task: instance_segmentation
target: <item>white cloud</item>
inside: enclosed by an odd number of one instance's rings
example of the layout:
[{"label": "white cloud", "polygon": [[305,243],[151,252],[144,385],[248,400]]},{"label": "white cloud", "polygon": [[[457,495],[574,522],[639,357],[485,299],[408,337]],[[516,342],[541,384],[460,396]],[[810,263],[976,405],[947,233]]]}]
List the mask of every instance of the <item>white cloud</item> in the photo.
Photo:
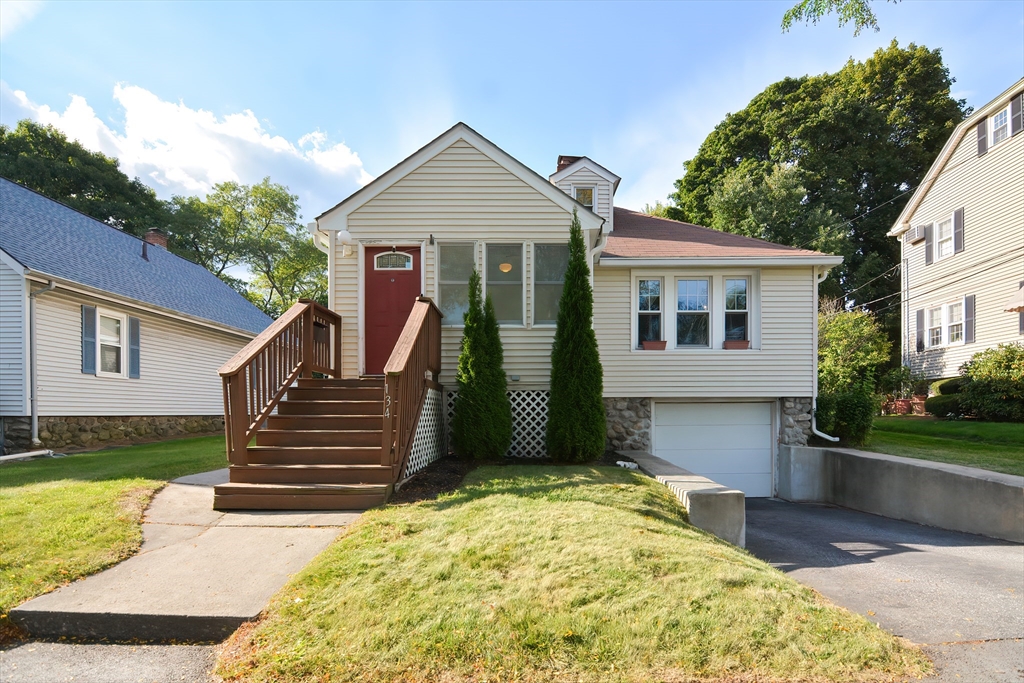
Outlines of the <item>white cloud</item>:
[{"label": "white cloud", "polygon": [[0,39],[6,38],[15,31],[23,24],[31,19],[41,8],[43,3],[39,0],[3,0],[0,4]]},{"label": "white cloud", "polygon": [[287,186],[299,197],[304,217],[307,221],[373,179],[364,169],[359,156],[343,143],[332,143],[321,130],[306,134],[295,143],[267,132],[252,110],[219,117],[208,111],[190,108],[183,103],[167,102],[142,87],[118,84],[112,95],[124,112],[123,133],[104,123],[83,97],[74,95],[63,113],[32,102],[24,91],[15,91],[0,82],[0,100],[4,108],[45,124],[51,124],[88,148],[118,158],[123,171],[131,177],[138,176],[165,198],[175,194],[206,195],[218,182],[233,181],[250,184],[269,176],[273,181]]}]

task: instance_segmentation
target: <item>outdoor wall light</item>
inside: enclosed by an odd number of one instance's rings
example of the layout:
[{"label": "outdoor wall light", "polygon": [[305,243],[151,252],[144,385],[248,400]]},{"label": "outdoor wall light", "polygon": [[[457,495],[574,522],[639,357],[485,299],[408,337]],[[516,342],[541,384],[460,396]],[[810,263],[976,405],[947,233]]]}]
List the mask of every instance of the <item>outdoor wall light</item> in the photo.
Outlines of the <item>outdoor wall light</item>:
[{"label": "outdoor wall light", "polygon": [[499,270],[504,273],[507,273],[511,271],[513,267],[511,263],[501,263],[499,266]]}]

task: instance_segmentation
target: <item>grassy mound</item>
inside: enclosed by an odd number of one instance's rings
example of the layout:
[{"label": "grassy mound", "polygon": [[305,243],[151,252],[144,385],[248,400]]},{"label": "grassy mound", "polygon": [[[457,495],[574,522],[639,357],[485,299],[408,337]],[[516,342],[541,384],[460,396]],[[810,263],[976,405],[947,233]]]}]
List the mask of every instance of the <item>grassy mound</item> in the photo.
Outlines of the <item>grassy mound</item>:
[{"label": "grassy mound", "polygon": [[684,511],[664,486],[617,468],[510,466],[481,468],[470,473],[461,489],[437,500],[370,511],[278,594],[258,627],[239,632],[222,657],[217,673],[231,680],[404,681],[435,680],[687,680],[691,677],[732,677],[871,678],[884,673],[915,676],[928,668],[919,652],[861,618],[835,606],[749,554],[687,525]]}]

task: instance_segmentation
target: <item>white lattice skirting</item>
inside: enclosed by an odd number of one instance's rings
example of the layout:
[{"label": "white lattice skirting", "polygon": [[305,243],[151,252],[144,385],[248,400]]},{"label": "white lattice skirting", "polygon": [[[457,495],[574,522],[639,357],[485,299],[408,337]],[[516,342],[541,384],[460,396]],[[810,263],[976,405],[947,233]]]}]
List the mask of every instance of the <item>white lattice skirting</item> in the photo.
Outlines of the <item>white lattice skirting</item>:
[{"label": "white lattice skirting", "polygon": [[428,388],[425,402],[418,421],[413,441],[412,450],[400,480],[410,476],[421,470],[434,461],[446,454],[444,415],[441,392],[436,389]]},{"label": "white lattice skirting", "polygon": [[[545,437],[548,414],[548,403],[550,391],[511,391],[507,392],[511,404],[513,428],[512,442],[506,456],[511,457],[546,457]],[[449,439],[457,392],[448,391],[446,395],[446,425]]]}]

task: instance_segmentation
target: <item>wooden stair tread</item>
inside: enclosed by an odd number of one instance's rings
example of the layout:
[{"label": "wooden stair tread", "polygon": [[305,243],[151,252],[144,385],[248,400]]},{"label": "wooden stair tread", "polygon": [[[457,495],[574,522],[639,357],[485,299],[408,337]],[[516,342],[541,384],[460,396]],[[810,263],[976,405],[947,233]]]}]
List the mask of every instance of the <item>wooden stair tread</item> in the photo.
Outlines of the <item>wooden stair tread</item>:
[{"label": "wooden stair tread", "polygon": [[215,493],[240,493],[251,492],[255,494],[264,493],[271,493],[275,490],[280,490],[291,493],[343,493],[350,492],[354,493],[379,492],[387,491],[392,485],[384,484],[348,483],[344,484],[326,483],[251,483],[229,482],[215,486]]}]

